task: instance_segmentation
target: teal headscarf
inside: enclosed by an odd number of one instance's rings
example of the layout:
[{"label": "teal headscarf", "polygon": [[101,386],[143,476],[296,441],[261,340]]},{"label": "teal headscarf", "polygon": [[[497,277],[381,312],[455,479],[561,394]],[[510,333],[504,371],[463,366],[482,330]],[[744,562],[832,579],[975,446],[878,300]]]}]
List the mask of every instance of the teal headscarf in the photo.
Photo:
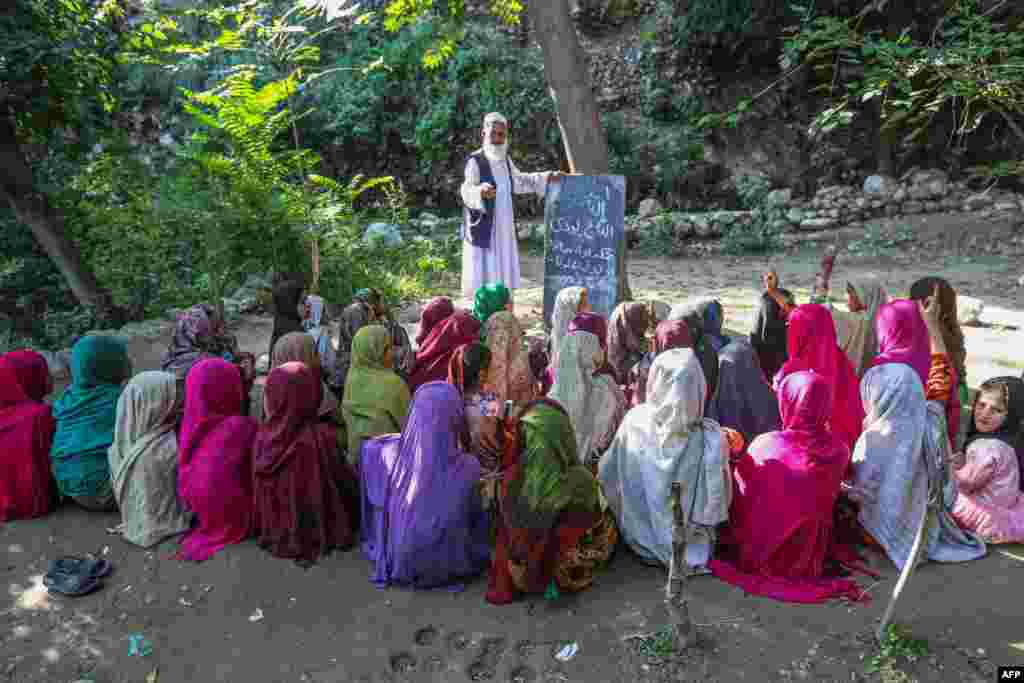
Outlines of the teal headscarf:
[{"label": "teal headscarf", "polygon": [[505,309],[511,298],[511,292],[502,282],[481,286],[476,292],[473,311],[473,315],[483,326],[493,314]]},{"label": "teal headscarf", "polygon": [[92,496],[103,495],[111,491],[111,478],[107,455],[107,450],[113,442],[117,403],[125,381],[131,375],[131,365],[125,344],[113,337],[101,336],[86,336],[77,342],[71,352],[71,367],[72,383],[54,403],[53,412],[57,426],[51,450],[54,473],[61,494],[65,496]]}]

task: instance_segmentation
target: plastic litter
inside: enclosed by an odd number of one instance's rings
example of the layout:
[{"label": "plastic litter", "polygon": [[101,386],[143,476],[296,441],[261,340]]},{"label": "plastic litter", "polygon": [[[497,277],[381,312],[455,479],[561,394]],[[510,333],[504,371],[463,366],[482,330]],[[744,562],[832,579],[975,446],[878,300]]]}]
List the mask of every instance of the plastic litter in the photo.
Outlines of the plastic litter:
[{"label": "plastic litter", "polygon": [[152,647],[151,645],[142,634],[132,634],[128,636],[129,640],[129,656],[134,656],[145,657],[152,654]]},{"label": "plastic litter", "polygon": [[555,654],[555,658],[559,661],[566,662],[572,659],[579,651],[579,646],[577,642],[573,642],[566,645]]}]

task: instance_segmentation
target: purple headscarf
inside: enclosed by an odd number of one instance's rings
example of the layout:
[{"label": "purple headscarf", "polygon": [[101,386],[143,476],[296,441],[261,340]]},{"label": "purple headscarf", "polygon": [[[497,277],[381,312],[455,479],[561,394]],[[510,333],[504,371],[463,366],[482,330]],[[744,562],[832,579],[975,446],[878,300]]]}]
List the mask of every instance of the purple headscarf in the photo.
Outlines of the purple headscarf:
[{"label": "purple headscarf", "polygon": [[780,408],[775,395],[765,379],[752,346],[745,338],[735,338],[719,352],[719,375],[717,392],[709,406],[708,417],[717,421],[723,426],[740,432],[748,445],[755,437],[768,432],[781,429]]},{"label": "purple headscarf", "polygon": [[361,470],[363,508],[361,537],[364,552],[376,567],[372,580],[376,585],[403,584],[421,589],[452,584],[482,572],[489,563],[489,522],[476,489],[481,471],[477,459],[463,451],[459,436],[466,430],[463,400],[456,388],[448,383],[436,381],[421,386],[415,393],[406,427],[401,435],[390,435],[366,441],[362,451]]}]

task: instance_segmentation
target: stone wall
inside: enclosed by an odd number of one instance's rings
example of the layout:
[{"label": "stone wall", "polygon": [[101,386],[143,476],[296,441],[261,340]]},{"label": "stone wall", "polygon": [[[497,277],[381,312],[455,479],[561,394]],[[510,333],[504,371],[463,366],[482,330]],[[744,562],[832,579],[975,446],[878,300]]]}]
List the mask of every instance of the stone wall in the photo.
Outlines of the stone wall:
[{"label": "stone wall", "polygon": [[[936,170],[918,170],[914,169],[899,179],[881,176],[869,176],[861,187],[837,185],[822,188],[809,198],[796,197],[791,189],[778,189],[770,192],[765,203],[778,209],[775,228],[782,232],[816,232],[857,224],[876,218],[943,212],[972,212],[987,216],[1024,214],[1024,195],[994,188],[980,192],[971,190],[965,182],[952,182],[944,171]],[[662,214],[656,200],[644,200],[637,217],[627,221],[627,230],[637,232],[640,236],[657,221],[671,221],[676,239],[715,239],[735,224],[749,224],[755,213],[751,211],[726,211]]]}]

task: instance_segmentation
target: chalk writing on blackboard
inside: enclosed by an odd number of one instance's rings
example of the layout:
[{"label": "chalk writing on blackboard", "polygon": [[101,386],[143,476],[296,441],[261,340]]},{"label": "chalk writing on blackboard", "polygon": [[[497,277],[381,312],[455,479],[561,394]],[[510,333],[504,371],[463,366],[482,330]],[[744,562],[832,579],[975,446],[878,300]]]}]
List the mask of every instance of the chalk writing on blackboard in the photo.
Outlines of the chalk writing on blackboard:
[{"label": "chalk writing on blackboard", "polygon": [[614,306],[618,287],[617,250],[623,239],[625,199],[625,179],[621,176],[564,176],[560,182],[549,185],[545,210],[546,231],[545,248],[545,281],[544,302],[545,320],[550,324],[550,314],[557,293],[564,287],[579,286],[588,289],[588,299],[595,312],[608,315]]}]

